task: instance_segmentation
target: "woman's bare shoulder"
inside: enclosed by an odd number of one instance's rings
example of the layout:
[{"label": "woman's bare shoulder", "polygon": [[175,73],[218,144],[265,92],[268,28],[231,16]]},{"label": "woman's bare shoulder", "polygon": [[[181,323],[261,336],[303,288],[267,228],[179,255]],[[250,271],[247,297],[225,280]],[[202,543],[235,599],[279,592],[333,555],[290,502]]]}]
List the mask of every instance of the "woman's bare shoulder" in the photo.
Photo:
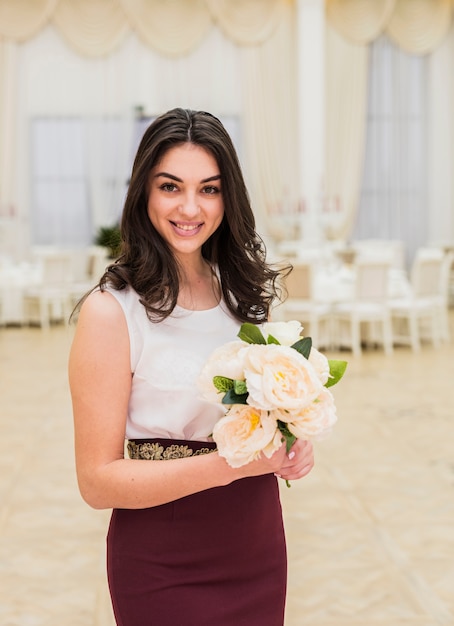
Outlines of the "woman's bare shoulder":
[{"label": "woman's bare shoulder", "polygon": [[102,337],[118,336],[121,332],[127,334],[127,325],[125,315],[121,305],[114,295],[108,291],[102,291],[98,289],[89,294],[83,302],[77,315],[76,332],[76,336],[89,336],[93,339],[96,338],[99,342]]},{"label": "woman's bare shoulder", "polygon": [[83,318],[88,316],[97,318],[100,317],[112,321],[118,317],[123,317],[122,308],[120,304],[113,294],[110,291],[97,289],[88,294],[81,306],[79,317]]}]

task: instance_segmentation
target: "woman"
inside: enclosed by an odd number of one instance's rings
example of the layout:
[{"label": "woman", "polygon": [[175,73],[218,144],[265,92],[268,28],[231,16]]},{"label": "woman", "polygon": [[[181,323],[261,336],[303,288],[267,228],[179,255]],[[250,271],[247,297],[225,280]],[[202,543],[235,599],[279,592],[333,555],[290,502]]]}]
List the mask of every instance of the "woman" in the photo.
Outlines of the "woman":
[{"label": "woman", "polygon": [[[107,547],[109,585],[117,624],[124,626],[247,626],[280,626],[283,622],[286,581],[286,551],[276,475],[291,481],[305,476],[313,466],[312,446],[298,440],[287,455],[284,444],[269,460],[265,456],[238,469],[231,468],[217,453],[209,435],[222,410],[200,398],[195,382],[206,359],[216,347],[234,339],[242,322],[262,323],[267,319],[280,274],[266,264],[235,150],[221,122],[209,113],[175,109],[156,119],[146,131],[137,152],[121,223],[122,253],[81,306],[69,367],[75,426],[76,466],[81,495],[93,508],[113,508]],[[125,438],[130,458],[125,458]]]}]

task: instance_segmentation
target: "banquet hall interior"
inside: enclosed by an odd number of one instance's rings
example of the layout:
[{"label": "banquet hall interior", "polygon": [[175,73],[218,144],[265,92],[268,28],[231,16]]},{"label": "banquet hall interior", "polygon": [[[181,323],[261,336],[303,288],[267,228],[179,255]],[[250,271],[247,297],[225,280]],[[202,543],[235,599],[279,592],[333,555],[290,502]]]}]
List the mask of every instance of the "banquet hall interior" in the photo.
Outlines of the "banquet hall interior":
[{"label": "banquet hall interior", "polygon": [[333,389],[338,419],[329,437],[314,443],[316,463],[308,478],[280,487],[288,547],[288,590],[285,626],[454,626],[454,470],[452,377],[454,348],[454,5],[449,0],[99,0],[0,0],[0,626],[114,626],[105,573],[105,537],[110,511],[93,511],[80,498],[75,477],[71,404],[67,379],[67,360],[75,325],[68,317],[81,296],[93,286],[118,252],[119,224],[134,155],[143,132],[157,115],[176,106],[209,111],[221,119],[232,137],[242,165],[259,232],[272,262],[294,266],[285,282],[286,300],[273,308],[274,321],[300,320],[305,335],[328,357],[348,361],[345,377]]}]

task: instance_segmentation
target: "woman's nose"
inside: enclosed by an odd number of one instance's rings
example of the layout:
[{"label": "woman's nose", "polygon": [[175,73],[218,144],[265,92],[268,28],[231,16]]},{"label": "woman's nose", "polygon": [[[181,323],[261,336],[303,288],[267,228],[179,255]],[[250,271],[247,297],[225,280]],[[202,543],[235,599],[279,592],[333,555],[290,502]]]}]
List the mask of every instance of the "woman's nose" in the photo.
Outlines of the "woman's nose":
[{"label": "woman's nose", "polygon": [[198,214],[200,210],[198,204],[197,199],[194,194],[189,194],[184,197],[182,204],[180,206],[180,213],[186,217],[190,217],[194,216]]}]

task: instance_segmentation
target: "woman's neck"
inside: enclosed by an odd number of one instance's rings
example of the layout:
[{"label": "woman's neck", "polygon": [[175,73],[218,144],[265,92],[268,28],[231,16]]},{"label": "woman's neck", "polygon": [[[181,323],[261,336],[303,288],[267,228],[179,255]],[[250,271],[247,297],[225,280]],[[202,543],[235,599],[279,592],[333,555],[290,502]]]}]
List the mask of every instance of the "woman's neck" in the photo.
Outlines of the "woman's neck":
[{"label": "woman's neck", "polygon": [[213,308],[219,304],[220,298],[220,287],[215,273],[207,261],[202,258],[200,263],[180,267],[180,287],[178,301],[178,305],[186,309],[193,310],[205,310]]}]

